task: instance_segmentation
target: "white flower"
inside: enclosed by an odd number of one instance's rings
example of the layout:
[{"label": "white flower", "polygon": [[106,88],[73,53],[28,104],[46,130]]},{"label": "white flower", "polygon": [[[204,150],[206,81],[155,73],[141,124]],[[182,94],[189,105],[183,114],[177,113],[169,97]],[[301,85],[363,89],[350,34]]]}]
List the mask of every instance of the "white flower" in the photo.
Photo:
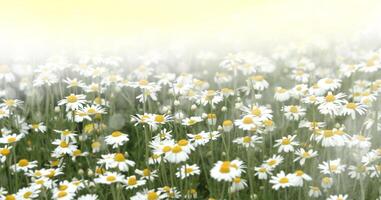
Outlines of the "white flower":
[{"label": "white flower", "polygon": [[233,140],[233,143],[236,143],[242,145],[247,148],[248,147],[255,147],[257,143],[258,144],[261,144],[262,142],[262,137],[255,135],[250,136],[240,137]]},{"label": "white flower", "polygon": [[66,97],[58,102],[58,105],[66,105],[66,111],[73,110],[77,110],[82,108],[84,103],[86,102],[85,97],[86,99],[86,96],[81,94],[77,95],[73,94],[70,94],[70,95]]},{"label": "white flower", "polygon": [[109,135],[105,137],[105,141],[108,145],[112,145],[113,148],[118,148],[118,147],[123,145],[127,142],[129,141],[128,135],[123,133],[119,131],[114,131]]},{"label": "white flower", "polygon": [[289,135],[286,137],[282,137],[282,139],[280,139],[276,140],[276,145],[275,143],[274,147],[278,147],[279,145],[278,152],[278,153],[283,152],[293,152],[294,150],[294,146],[296,146],[300,144],[296,141],[293,140],[296,138],[296,135]]},{"label": "white flower", "polygon": [[324,161],[323,164],[319,164],[318,168],[321,170],[321,173],[326,174],[339,174],[345,171],[345,169],[346,165],[341,164],[341,159],[338,159],[334,160]]},{"label": "white flower", "polygon": [[289,106],[284,106],[282,110],[284,113],[284,114],[288,120],[299,120],[303,117],[304,117],[306,113],[306,109],[301,107],[301,106],[296,105],[293,105]]},{"label": "white flower", "polygon": [[271,177],[270,183],[273,184],[272,188],[276,190],[279,190],[279,188],[284,188],[292,186],[296,185],[295,184],[295,175],[293,174],[285,174],[284,171],[282,171],[276,175]]},{"label": "white flower", "polygon": [[238,160],[235,160],[231,161],[218,161],[210,171],[211,177],[217,180],[218,181],[231,181],[236,177],[240,177],[241,175],[241,173],[245,172],[243,171],[244,165],[243,167],[243,162]]},{"label": "white flower", "polygon": [[346,200],[348,197],[348,195],[338,194],[340,195],[331,195],[326,199],[329,200]]},{"label": "white flower", "polygon": [[176,176],[179,178],[184,179],[190,176],[197,175],[201,174],[200,173],[200,170],[198,166],[196,164],[190,165],[186,164],[180,167],[178,172],[176,172]]}]

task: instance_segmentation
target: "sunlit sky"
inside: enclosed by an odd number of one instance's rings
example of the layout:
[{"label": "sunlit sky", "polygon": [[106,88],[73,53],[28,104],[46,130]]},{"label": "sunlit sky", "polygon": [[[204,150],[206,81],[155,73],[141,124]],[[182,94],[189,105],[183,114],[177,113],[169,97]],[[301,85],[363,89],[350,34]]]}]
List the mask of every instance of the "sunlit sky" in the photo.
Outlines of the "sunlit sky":
[{"label": "sunlit sky", "polygon": [[380,21],[381,1],[377,0],[257,0],[250,1],[246,0],[194,0],[190,1],[176,0],[124,0],[20,0],[13,1],[7,0],[0,0],[0,40],[7,45],[35,44],[44,42],[53,43],[59,41],[67,44],[79,42],[90,42],[98,40],[109,41],[120,39],[139,38],[144,42],[142,38],[153,38],[157,40],[173,39],[178,37],[191,40],[210,40],[222,35],[232,38],[254,38],[259,39],[275,37],[286,37],[291,36],[303,38],[313,35],[334,35],[339,37],[348,35],[363,28]]}]

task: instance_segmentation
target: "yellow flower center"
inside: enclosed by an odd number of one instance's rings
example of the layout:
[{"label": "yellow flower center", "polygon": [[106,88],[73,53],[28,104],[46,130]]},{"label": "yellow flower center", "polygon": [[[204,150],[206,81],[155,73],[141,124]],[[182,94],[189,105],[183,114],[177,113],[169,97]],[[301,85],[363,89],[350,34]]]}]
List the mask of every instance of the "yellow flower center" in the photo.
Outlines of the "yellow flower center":
[{"label": "yellow flower center", "polygon": [[143,79],[139,81],[139,85],[144,86],[148,85],[149,81],[148,83],[148,80]]},{"label": "yellow flower center", "polygon": [[137,180],[135,176],[133,176],[129,178],[127,182],[127,184],[131,186],[132,185],[136,185],[137,184]]},{"label": "yellow flower center", "polygon": [[81,150],[78,149],[73,151],[73,156],[77,156],[81,155],[82,151],[81,153]]},{"label": "yellow flower center", "polygon": [[33,194],[31,191],[28,191],[24,193],[23,197],[27,199],[28,198]]},{"label": "yellow flower center", "polygon": [[264,77],[260,75],[258,75],[250,77],[253,79],[251,80],[259,81],[263,81],[264,79]]},{"label": "yellow flower center", "polygon": [[330,137],[334,136],[334,134],[332,130],[324,130],[323,132],[323,136],[326,137]]},{"label": "yellow flower center", "polygon": [[16,102],[15,101],[14,99],[8,99],[3,102],[9,107],[14,106]]},{"label": "yellow flower center", "polygon": [[302,156],[305,158],[311,157],[310,156],[310,154],[308,152],[304,152]]},{"label": "yellow flower center", "polygon": [[241,178],[239,177],[237,177],[233,179],[233,182],[238,184],[239,183],[241,182]]},{"label": "yellow flower center", "polygon": [[70,94],[72,95],[65,97],[67,98],[67,102],[69,103],[73,103],[77,102],[78,99],[76,95]]},{"label": "yellow flower center", "polygon": [[148,169],[144,169],[143,171],[143,175],[146,176],[150,176],[151,175],[151,171]]},{"label": "yellow flower center", "polygon": [[5,200],[16,200],[15,196],[13,195],[7,195],[5,198]]},{"label": "yellow flower center", "polygon": [[274,159],[269,160],[267,163],[269,166],[272,166],[276,164],[278,162]]},{"label": "yellow flower center", "polygon": [[225,120],[223,123],[224,128],[225,127],[228,126],[232,126],[233,124],[234,123],[230,120]]},{"label": "yellow flower center", "polygon": [[279,183],[284,184],[288,183],[289,181],[290,180],[286,177],[283,177],[279,179]]},{"label": "yellow flower center", "polygon": [[290,108],[290,112],[295,113],[299,112],[298,111],[298,107],[296,106],[291,106]]},{"label": "yellow flower center", "polygon": [[184,146],[188,145],[188,141],[184,139],[183,139],[179,141],[178,140],[178,145],[183,146]]},{"label": "yellow flower center", "polygon": [[116,153],[114,157],[114,160],[118,162],[122,162],[125,161],[125,158],[123,154],[121,153]]},{"label": "yellow flower center", "polygon": [[324,177],[322,180],[323,183],[326,184],[330,184],[331,183],[331,179],[328,177]]},{"label": "yellow flower center", "polygon": [[8,143],[12,143],[16,142],[17,138],[16,140],[16,137],[9,137],[7,140]]},{"label": "yellow flower center", "polygon": [[200,135],[198,134],[194,136],[195,141],[196,140],[200,140],[204,138]]},{"label": "yellow flower center", "polygon": [[286,138],[282,139],[282,140],[281,144],[284,145],[289,145],[291,143],[290,139]]},{"label": "yellow flower center", "polygon": [[172,150],[173,149],[169,146],[164,146],[162,150],[163,150],[164,153],[166,153]]},{"label": "yellow flower center", "polygon": [[178,153],[182,151],[182,150],[181,146],[175,145],[177,146],[173,147],[172,152],[174,153]]},{"label": "yellow flower center", "polygon": [[253,119],[251,117],[247,116],[245,117],[244,117],[242,121],[243,121],[244,124],[252,124],[253,123]]},{"label": "yellow flower center", "polygon": [[97,113],[96,109],[92,108],[89,108],[87,111],[88,114],[92,115]]},{"label": "yellow flower center", "polygon": [[118,137],[122,135],[123,134],[119,131],[116,131],[112,132],[111,136],[112,134],[112,137]]},{"label": "yellow flower center", "polygon": [[336,97],[334,95],[330,94],[329,94],[325,97],[326,101],[327,102],[331,102],[335,101]]},{"label": "yellow flower center", "polygon": [[165,121],[165,117],[162,115],[156,115],[154,121],[155,119],[155,122],[159,123],[163,123]]},{"label": "yellow flower center", "polygon": [[6,156],[10,154],[10,150],[6,148],[5,148],[1,150],[0,153],[1,155]]},{"label": "yellow flower center", "polygon": [[67,142],[63,141],[61,141],[59,146],[63,148],[67,148],[69,145]]},{"label": "yellow flower center", "polygon": [[263,124],[268,127],[273,125],[273,121],[271,120],[267,120],[269,119],[265,120],[264,119]]},{"label": "yellow flower center", "polygon": [[157,200],[159,197],[157,193],[152,191],[150,192],[148,192],[147,195],[147,200]]},{"label": "yellow flower center", "polygon": [[334,171],[333,172],[337,170],[338,166],[334,164],[330,164],[329,167],[330,171]]},{"label": "yellow flower center", "polygon": [[193,168],[189,167],[190,168],[186,168],[185,173],[188,174],[193,172]]},{"label": "yellow flower center", "polygon": [[32,124],[31,127],[32,125],[32,129],[38,129],[39,128],[39,124]]},{"label": "yellow flower center", "polygon": [[229,173],[230,171],[230,166],[231,166],[229,161],[224,161],[220,167],[220,170],[218,170],[222,173]]},{"label": "yellow flower center", "polygon": [[67,196],[68,193],[64,191],[60,191],[57,196],[60,198]]},{"label": "yellow flower center", "polygon": [[258,169],[258,171],[263,173],[267,171],[266,168],[262,167]]},{"label": "yellow flower center", "polygon": [[298,170],[295,172],[296,176],[301,176],[305,173],[301,170]]},{"label": "yellow flower center", "polygon": [[29,161],[26,159],[21,159],[18,163],[18,164],[20,167],[24,167],[29,165]]},{"label": "yellow flower center", "polygon": [[353,110],[357,108],[357,105],[356,104],[351,102],[352,103],[349,103],[345,106],[349,109],[353,109]]},{"label": "yellow flower center", "polygon": [[250,143],[252,141],[251,137],[247,136],[246,135],[243,139],[243,142],[246,143]]},{"label": "yellow flower center", "polygon": [[61,191],[63,191],[67,189],[69,187],[66,185],[59,185],[59,188],[57,188]]},{"label": "yellow flower center", "polygon": [[256,116],[260,116],[262,112],[261,111],[259,108],[253,108],[251,112],[252,114]]},{"label": "yellow flower center", "polygon": [[116,177],[112,175],[108,176],[107,175],[106,180],[109,182],[114,182],[116,179]]}]

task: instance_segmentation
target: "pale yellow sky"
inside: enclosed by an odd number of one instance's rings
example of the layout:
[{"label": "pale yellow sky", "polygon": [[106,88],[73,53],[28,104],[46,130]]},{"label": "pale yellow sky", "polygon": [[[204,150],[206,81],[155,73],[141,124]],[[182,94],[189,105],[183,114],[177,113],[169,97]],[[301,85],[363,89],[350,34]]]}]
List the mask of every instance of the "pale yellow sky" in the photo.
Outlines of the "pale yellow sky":
[{"label": "pale yellow sky", "polygon": [[381,6],[381,1],[377,0],[243,0],[194,0],[190,1],[178,0],[124,0],[23,0],[10,1],[6,0],[0,0],[0,39],[16,43],[60,40],[65,42],[97,39],[112,40],[118,38],[130,38],[140,36],[152,36],[158,39],[162,38],[185,37],[203,39],[209,39],[225,33],[231,37],[251,37],[259,39],[263,37],[291,36],[304,37],[315,34],[324,34],[347,35],[360,29],[366,25],[380,20]]}]

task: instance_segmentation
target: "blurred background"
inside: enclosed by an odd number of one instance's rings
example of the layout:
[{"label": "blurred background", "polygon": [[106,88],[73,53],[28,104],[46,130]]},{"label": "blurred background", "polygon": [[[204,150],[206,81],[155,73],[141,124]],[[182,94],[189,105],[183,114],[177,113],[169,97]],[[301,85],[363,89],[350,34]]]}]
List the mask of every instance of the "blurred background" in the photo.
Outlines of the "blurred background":
[{"label": "blurred background", "polygon": [[62,51],[86,49],[99,50],[127,48],[142,48],[151,47],[160,48],[160,45],[178,44],[201,47],[212,46],[237,49],[246,46],[257,46],[276,45],[290,41],[301,44],[305,41],[349,40],[357,37],[368,38],[380,38],[381,22],[381,0],[275,0],[208,0],[194,0],[190,1],[172,0],[149,1],[145,0],[103,0],[22,0],[14,1],[0,0],[0,42],[2,55],[29,55],[43,54]]}]

